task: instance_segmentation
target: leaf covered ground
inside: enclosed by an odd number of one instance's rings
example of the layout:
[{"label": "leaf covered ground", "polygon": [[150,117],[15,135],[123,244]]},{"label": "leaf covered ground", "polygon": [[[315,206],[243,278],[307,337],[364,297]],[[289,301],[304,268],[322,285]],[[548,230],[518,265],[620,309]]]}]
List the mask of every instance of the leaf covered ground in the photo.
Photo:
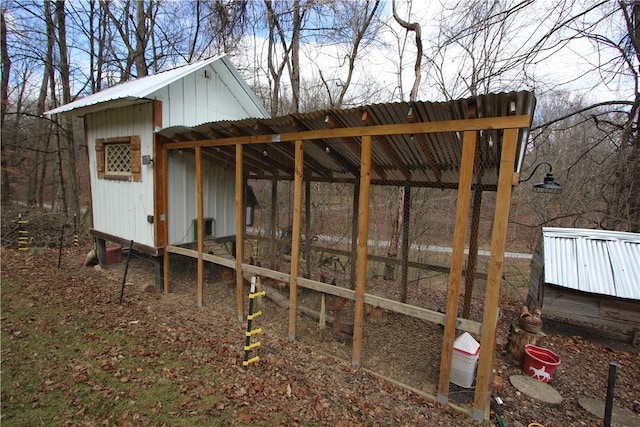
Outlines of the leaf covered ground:
[{"label": "leaf covered ground", "polygon": [[191,298],[175,294],[163,295],[126,287],[123,303],[119,304],[120,283],[101,272],[81,265],[86,249],[65,250],[61,269],[57,269],[57,254],[54,250],[38,256],[9,249],[2,250],[2,426],[61,425],[239,425],[323,425],[346,426],[371,425],[472,425],[466,416],[450,408],[439,406],[349,365],[282,337],[262,335],[261,361],[244,369],[242,363],[245,327],[228,308],[213,305],[197,310]]},{"label": "leaf covered ground", "polygon": [[[122,305],[119,301],[123,265],[102,271],[81,266],[88,248],[64,249],[58,270],[58,251],[51,250],[39,255],[8,249],[2,250],[2,424],[9,426],[56,425],[82,426],[103,425],[139,426],[156,425],[376,426],[476,426],[467,415],[385,381],[332,355],[327,340],[289,342],[285,326],[269,325],[261,336],[260,361],[244,369],[242,362],[246,325],[238,322],[232,301],[208,301],[203,308],[196,307],[193,292],[164,294],[149,292],[148,286],[153,280],[149,262],[130,268]],[[605,398],[608,362],[614,359],[618,364],[616,404],[640,414],[640,360],[637,349],[604,345],[579,335],[550,334],[545,345],[562,355],[563,363],[558,369],[553,384],[565,399],[561,405],[547,405],[518,392],[509,383],[508,376],[522,373],[498,351],[498,367],[506,382],[501,395],[505,404],[493,408],[492,421],[496,426],[498,414],[508,426],[526,426],[535,420],[547,426],[583,426],[601,423],[577,404],[579,397]],[[503,306],[506,320],[518,307]],[[505,335],[504,323],[498,327]],[[408,350],[398,347],[400,355]]]}]

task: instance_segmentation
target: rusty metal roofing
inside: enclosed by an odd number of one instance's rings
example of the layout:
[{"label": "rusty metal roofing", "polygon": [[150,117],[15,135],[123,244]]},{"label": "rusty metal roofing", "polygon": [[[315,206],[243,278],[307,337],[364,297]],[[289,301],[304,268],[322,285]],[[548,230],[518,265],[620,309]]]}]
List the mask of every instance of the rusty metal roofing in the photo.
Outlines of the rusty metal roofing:
[{"label": "rusty metal roofing", "polygon": [[635,233],[599,230],[566,228],[543,228],[544,262],[545,282],[584,292],[636,300],[640,300],[640,234]]},{"label": "rusty metal roofing", "polygon": [[[370,105],[345,109],[323,110],[268,119],[250,119],[202,124],[194,127],[173,127],[161,130],[158,134],[164,142],[178,142],[208,140],[214,146],[216,139],[244,136],[273,135],[272,143],[249,143],[244,146],[244,163],[249,171],[260,176],[294,174],[294,143],[278,142],[278,135],[305,131],[425,122],[431,122],[526,115],[533,117],[535,97],[531,91],[505,93],[490,94],[447,102],[401,102]],[[372,140],[372,182],[428,186],[457,187],[462,153],[462,132],[443,132],[435,133],[374,136]],[[358,179],[360,167],[360,137],[341,137],[318,140],[306,140],[304,144],[305,176],[311,179]],[[496,185],[502,144],[503,129],[487,129],[479,132],[476,161],[477,172],[474,181],[490,188]],[[518,135],[515,171],[519,171],[522,165],[528,137],[528,128],[522,128]],[[233,147],[220,146],[208,151],[211,156],[233,158]]]}]

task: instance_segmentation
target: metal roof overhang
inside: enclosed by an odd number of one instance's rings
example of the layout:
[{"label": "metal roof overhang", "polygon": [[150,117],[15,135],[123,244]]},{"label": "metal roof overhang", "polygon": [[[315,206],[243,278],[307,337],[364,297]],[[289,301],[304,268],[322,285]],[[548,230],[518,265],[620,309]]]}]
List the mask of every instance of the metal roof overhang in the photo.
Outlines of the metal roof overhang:
[{"label": "metal roof overhang", "polygon": [[407,102],[379,104],[336,110],[323,110],[268,119],[248,119],[207,123],[192,127],[170,127],[157,132],[158,140],[166,144],[168,149],[187,149],[201,146],[205,155],[228,163],[235,158],[234,144],[243,144],[244,168],[248,178],[266,178],[293,179],[295,155],[293,141],[304,140],[304,177],[313,181],[352,182],[360,178],[360,148],[362,136],[372,136],[372,184],[401,185],[441,188],[457,188],[462,154],[462,136],[465,131],[478,131],[474,184],[486,190],[496,190],[504,129],[518,129],[515,172],[519,172],[523,161],[530,127],[535,105],[535,95],[531,92],[523,91],[485,95],[446,102]]}]

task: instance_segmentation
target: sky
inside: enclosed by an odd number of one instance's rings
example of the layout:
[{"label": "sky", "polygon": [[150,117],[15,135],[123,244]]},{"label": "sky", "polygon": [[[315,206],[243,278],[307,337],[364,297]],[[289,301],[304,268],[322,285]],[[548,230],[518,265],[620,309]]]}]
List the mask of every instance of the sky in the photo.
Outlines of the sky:
[{"label": "sky", "polygon": [[[594,71],[599,61],[607,61],[615,51],[597,46],[588,38],[577,38],[537,55],[527,68],[517,67],[503,74],[502,81],[495,81],[487,88],[491,91],[512,90],[534,90],[538,95],[557,90],[569,91],[587,102],[599,102],[628,97],[634,92],[633,79],[623,84],[611,79],[606,85],[601,81],[607,77]],[[415,1],[409,16],[406,2],[399,1],[398,6],[399,12],[407,21],[420,23],[424,48],[423,68],[419,98],[423,100],[441,100],[445,97],[434,79],[440,71],[452,98],[470,96],[462,84],[463,76],[469,75],[471,61],[461,46],[451,45],[446,50],[433,48],[433,43],[438,40],[438,30],[446,12],[441,9],[438,1]],[[406,50],[402,64],[403,99],[407,101],[414,78],[415,46],[412,33],[408,35],[393,20],[390,1],[385,1],[382,14],[389,27],[381,32],[375,45],[368,46],[358,65],[352,85],[359,86],[362,91],[375,86],[381,102],[398,101],[400,96],[398,75],[400,66],[398,48],[399,43],[403,43]],[[497,65],[502,66],[508,65],[512,59],[525,52],[552,27],[562,12],[554,9],[559,1],[540,0],[529,6],[506,26],[501,44],[488,54],[486,60],[498,60]],[[321,69],[325,78],[344,79],[346,70],[339,57],[348,47],[339,45],[320,46],[309,43],[302,47],[303,56],[302,77],[308,81],[317,80]],[[254,60],[256,56],[265,57],[266,40],[249,40],[255,55],[246,61]],[[599,31],[613,38],[622,22],[606,27],[600,25]],[[582,8],[581,1],[567,7]],[[553,46],[557,43],[552,37],[547,46]],[[597,12],[587,16],[587,21],[595,18]],[[498,36],[493,30],[488,37]],[[479,88],[479,92],[483,94],[484,88]],[[542,19],[531,19],[532,15]]]}]

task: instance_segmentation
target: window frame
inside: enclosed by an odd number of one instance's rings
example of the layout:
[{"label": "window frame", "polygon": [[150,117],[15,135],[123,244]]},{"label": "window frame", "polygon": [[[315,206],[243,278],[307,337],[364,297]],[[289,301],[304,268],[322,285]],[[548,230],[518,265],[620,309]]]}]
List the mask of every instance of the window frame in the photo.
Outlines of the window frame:
[{"label": "window frame", "polygon": [[[137,134],[132,136],[111,138],[100,138],[96,139],[95,151],[96,155],[96,167],[99,179],[141,182],[141,147],[140,138]],[[130,168],[129,172],[111,172],[107,170],[107,165],[108,145],[128,144],[130,152]]]}]

